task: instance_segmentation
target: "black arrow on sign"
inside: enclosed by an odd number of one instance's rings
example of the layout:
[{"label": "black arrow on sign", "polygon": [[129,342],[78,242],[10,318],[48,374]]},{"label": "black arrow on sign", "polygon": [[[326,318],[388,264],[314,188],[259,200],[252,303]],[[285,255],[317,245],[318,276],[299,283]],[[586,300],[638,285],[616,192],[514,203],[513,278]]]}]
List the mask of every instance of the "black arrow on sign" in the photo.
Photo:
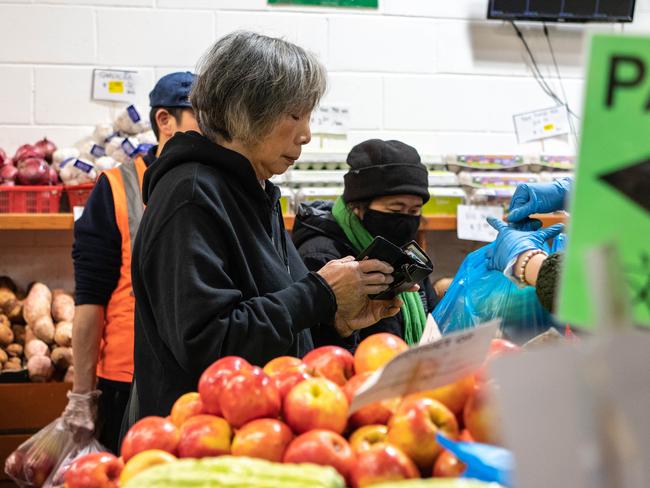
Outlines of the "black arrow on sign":
[{"label": "black arrow on sign", "polygon": [[650,158],[643,161],[612,172],[600,175],[599,178],[623,194],[650,213]]}]

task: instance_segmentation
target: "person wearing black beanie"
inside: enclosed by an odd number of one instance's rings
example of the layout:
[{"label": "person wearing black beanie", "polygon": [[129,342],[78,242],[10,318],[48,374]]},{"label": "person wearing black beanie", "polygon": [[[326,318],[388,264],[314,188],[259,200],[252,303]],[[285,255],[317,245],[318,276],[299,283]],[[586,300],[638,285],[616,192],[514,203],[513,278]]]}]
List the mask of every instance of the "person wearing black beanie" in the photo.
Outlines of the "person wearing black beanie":
[{"label": "person wearing black beanie", "polygon": [[[416,149],[400,141],[371,139],[354,146],[346,158],[350,168],[344,177],[344,193],[336,202],[319,201],[301,204],[297,214],[292,237],[297,248],[308,269],[319,269],[326,262],[346,256],[357,256],[374,236],[381,236],[399,246],[416,239],[423,204],[429,200],[428,183],[428,173]],[[369,335],[381,332],[388,332],[404,338],[408,342],[417,342],[427,316],[433,309],[438,299],[428,278],[420,286],[420,291],[401,296],[405,304],[396,316],[381,321],[344,339],[333,331],[323,327],[311,330],[315,346],[337,345],[354,352],[359,342]]]}]

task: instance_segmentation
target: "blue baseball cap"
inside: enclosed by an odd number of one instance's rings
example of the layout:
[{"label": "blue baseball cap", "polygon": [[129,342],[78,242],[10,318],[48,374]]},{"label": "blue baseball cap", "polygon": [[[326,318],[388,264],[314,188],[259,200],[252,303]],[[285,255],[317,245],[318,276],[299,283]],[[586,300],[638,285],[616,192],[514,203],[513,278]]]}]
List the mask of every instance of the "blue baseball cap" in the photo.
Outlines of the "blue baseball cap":
[{"label": "blue baseball cap", "polygon": [[158,81],[149,95],[150,107],[192,107],[188,97],[195,78],[194,74],[190,72],[176,72],[165,75]]}]

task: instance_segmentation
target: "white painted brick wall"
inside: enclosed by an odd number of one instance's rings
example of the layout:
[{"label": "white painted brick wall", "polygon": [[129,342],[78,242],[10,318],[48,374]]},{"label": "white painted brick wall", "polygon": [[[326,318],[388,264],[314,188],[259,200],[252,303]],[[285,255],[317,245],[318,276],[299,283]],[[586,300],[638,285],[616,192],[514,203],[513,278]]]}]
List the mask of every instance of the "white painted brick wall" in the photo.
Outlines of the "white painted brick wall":
[{"label": "white painted brick wall", "polygon": [[[486,0],[380,0],[379,10],[358,10],[267,5],[267,0],[0,0],[0,88],[3,95],[0,110],[0,146],[11,152],[19,145],[47,135],[61,145],[71,144],[91,132],[93,124],[110,118],[124,105],[91,101],[91,78],[93,67],[123,67],[140,71],[144,82],[137,103],[146,110],[148,94],[157,78],[170,72],[190,69],[217,38],[236,29],[254,29],[264,33],[282,36],[318,53],[331,74],[326,102],[351,106],[350,130],[347,137],[315,137],[308,150],[346,151],[354,144],[370,137],[396,138],[415,145],[422,153],[499,152],[538,153],[544,151],[573,152],[573,144],[568,137],[518,146],[512,123],[512,114],[554,105],[533,80],[523,48],[507,23],[485,21]],[[637,21],[632,26],[548,26],[570,104],[578,114],[582,101],[583,53],[589,30],[650,32],[650,0],[638,0]],[[545,74],[558,93],[562,94],[540,24],[521,26]]]}]

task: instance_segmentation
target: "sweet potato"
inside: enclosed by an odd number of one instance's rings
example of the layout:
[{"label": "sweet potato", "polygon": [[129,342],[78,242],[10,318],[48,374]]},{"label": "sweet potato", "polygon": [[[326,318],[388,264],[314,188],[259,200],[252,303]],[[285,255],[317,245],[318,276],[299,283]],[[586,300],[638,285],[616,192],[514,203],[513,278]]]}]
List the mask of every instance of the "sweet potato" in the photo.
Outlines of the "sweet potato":
[{"label": "sweet potato", "polygon": [[66,321],[70,322],[73,320],[75,311],[75,305],[73,297],[63,292],[62,292],[55,295],[52,301],[51,314],[55,322]]},{"label": "sweet potato", "polygon": [[4,365],[8,360],[8,355],[4,350],[0,348],[0,365]]},{"label": "sweet potato", "polygon": [[25,326],[19,325],[12,325],[12,330],[14,334],[14,342],[24,346],[25,343],[26,330]]},{"label": "sweet potato", "polygon": [[28,325],[30,325],[35,322],[39,317],[51,315],[52,297],[51,292],[47,286],[41,283],[34,283],[23,303],[23,316]]},{"label": "sweet potato", "polygon": [[22,369],[22,360],[19,358],[9,358],[9,359],[4,365],[3,370],[5,371],[14,370],[18,370]]},{"label": "sweet potato", "polygon": [[28,361],[27,366],[30,380],[34,382],[47,382],[52,376],[54,372],[54,368],[51,359],[46,356],[37,355],[31,357]]},{"label": "sweet potato", "polygon": [[65,347],[71,346],[72,334],[72,329],[73,325],[72,322],[63,321],[56,324],[55,334],[54,338],[55,342],[58,346]]},{"label": "sweet potato", "polygon": [[49,314],[48,315],[44,315],[36,319],[32,324],[34,333],[38,339],[43,341],[48,344],[52,344],[54,340],[55,330],[54,325],[51,318]]},{"label": "sweet potato", "polygon": [[63,381],[63,382],[72,384],[74,381],[74,366],[70,366],[67,370],[64,376]]},{"label": "sweet potato", "polygon": [[0,323],[0,346],[6,346],[10,344],[14,341],[14,334],[12,330],[8,323]]},{"label": "sweet potato", "polygon": [[36,339],[36,337],[31,326],[26,326],[25,329],[25,343],[27,343],[31,341],[32,340]]},{"label": "sweet potato", "polygon": [[52,350],[51,357],[53,363],[56,368],[60,370],[67,370],[68,367],[72,365],[73,359],[72,348],[66,347],[57,347]]},{"label": "sweet potato", "polygon": [[8,345],[5,349],[9,357],[20,357],[23,355],[23,351],[24,349],[22,345],[17,343],[13,343],[9,345]]},{"label": "sweet potato", "polygon": [[39,355],[49,356],[50,351],[46,343],[38,339],[34,339],[26,343],[24,351],[26,359],[30,359],[34,356]]}]

